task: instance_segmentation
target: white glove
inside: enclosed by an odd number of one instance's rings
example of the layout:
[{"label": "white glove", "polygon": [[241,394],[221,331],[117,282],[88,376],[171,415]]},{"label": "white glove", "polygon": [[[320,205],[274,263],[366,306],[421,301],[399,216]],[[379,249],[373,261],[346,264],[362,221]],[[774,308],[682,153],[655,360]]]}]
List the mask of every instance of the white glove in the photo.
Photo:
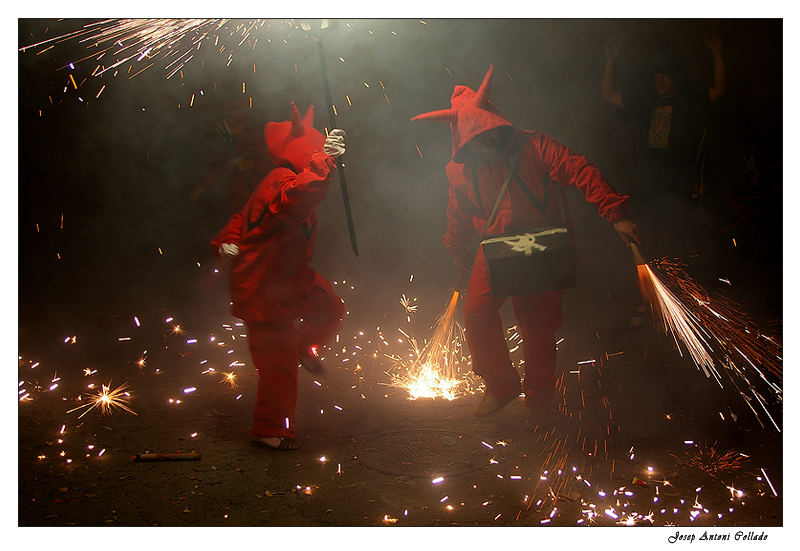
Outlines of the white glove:
[{"label": "white glove", "polygon": [[239,253],[239,247],[235,244],[227,243],[223,243],[219,249],[219,255],[224,258],[228,258],[228,259],[236,257]]},{"label": "white glove", "polygon": [[346,134],[344,130],[340,129],[333,129],[329,134],[323,146],[323,152],[335,159],[345,153],[344,137]]}]

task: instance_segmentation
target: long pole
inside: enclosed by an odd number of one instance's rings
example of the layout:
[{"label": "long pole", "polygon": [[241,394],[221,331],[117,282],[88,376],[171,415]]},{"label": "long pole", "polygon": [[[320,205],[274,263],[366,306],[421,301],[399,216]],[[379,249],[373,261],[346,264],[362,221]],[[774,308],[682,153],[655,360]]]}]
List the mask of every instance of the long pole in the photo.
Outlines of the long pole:
[{"label": "long pole", "polygon": [[[359,254],[349,197],[344,170],[339,158],[337,161],[338,175],[344,203],[345,212],[351,244],[354,253],[357,257]],[[331,131],[335,126],[335,115],[332,102],[330,88],[327,71],[327,67],[325,62],[322,41],[320,37],[316,39],[322,75],[323,86],[327,105]]]}]

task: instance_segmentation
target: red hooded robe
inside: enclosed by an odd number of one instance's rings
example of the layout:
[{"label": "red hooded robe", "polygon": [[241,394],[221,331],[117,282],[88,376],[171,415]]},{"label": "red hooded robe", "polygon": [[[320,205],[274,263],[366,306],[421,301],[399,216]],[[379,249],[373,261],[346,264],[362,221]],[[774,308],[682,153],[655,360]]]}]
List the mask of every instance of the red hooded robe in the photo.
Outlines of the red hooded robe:
[{"label": "red hooded robe", "polygon": [[[449,201],[447,211],[447,229],[442,241],[450,253],[458,257],[466,251],[475,232],[483,236],[491,210],[507,175],[507,159],[513,144],[521,144],[521,152],[515,173],[500,202],[488,235],[527,230],[531,228],[565,223],[571,227],[571,219],[560,188],[576,186],[603,218],[612,223],[626,216],[624,207],[629,198],[615,192],[597,167],[553,138],[543,133],[515,130],[511,122],[488,100],[493,70],[490,66],[477,93],[466,86],[456,86],[451,97],[451,108],[415,116],[412,120],[435,120],[449,122],[452,134],[452,159],[445,168],[449,184]],[[466,333],[474,372],[485,379],[487,393],[504,397],[519,393],[519,376],[511,364],[498,311],[505,299],[491,296],[483,253],[479,250],[471,273],[464,304]],[[554,333],[561,325],[561,290],[511,297],[522,337],[525,362],[524,387],[527,407],[535,408],[551,402],[553,391],[552,377],[555,367]],[[507,129],[505,156],[487,162],[476,158],[466,145],[479,134],[497,128]]]},{"label": "red hooded robe", "polygon": [[241,211],[233,216],[226,225],[210,242],[215,254],[223,243],[237,244],[240,253],[233,259],[230,281],[233,315],[247,321],[266,321],[279,317],[292,317],[297,314],[315,277],[308,264],[313,253],[317,221],[315,209],[326,196],[335,162],[331,157],[321,151],[326,137],[313,127],[313,105],[302,120],[296,107],[292,102],[292,121],[266,123],[265,139],[272,162],[276,167],[259,184]]},{"label": "red hooded robe", "polygon": [[248,344],[259,379],[253,418],[253,434],[258,437],[294,437],[298,378],[298,351],[307,352],[312,346],[321,344],[337,330],[344,313],[344,306],[328,281],[307,266],[313,253],[317,222],[316,209],[327,193],[335,161],[321,150],[326,138],[313,127],[313,105],[302,119],[294,103],[291,103],[292,121],[266,123],[265,132],[266,144],[275,168],[262,180],[243,207],[210,242],[216,254],[223,243],[236,244],[240,251],[231,261],[230,287],[233,314],[246,322],[248,329]]}]

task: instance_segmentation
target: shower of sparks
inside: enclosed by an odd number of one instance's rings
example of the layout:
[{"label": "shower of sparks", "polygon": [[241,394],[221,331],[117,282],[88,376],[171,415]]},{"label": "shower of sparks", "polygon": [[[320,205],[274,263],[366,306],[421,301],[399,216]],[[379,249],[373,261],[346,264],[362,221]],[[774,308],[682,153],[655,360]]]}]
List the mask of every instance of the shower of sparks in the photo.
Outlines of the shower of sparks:
[{"label": "shower of sparks", "polygon": [[703,331],[698,319],[686,308],[652,271],[649,265],[645,264],[637,266],[639,277],[643,292],[650,302],[654,312],[659,316],[664,325],[666,331],[672,334],[681,353],[681,342],[688,351],[694,363],[703,370],[708,378],[714,372],[715,378],[719,379],[714,367],[714,362],[707,351],[708,345],[704,338]]},{"label": "shower of sparks", "polygon": [[763,427],[771,424],[779,433],[782,405],[782,342],[779,336],[760,327],[752,320],[732,300],[718,296],[712,296],[686,274],[682,266],[676,262],[664,259],[637,266],[642,293],[649,302],[655,318],[661,322],[666,333],[671,334],[681,354],[687,350],[694,364],[723,389],[723,373]]},{"label": "shower of sparks", "polygon": [[82,409],[86,409],[78,418],[80,419],[95,408],[99,408],[101,414],[111,414],[114,408],[119,408],[132,414],[137,415],[134,411],[127,406],[131,396],[127,391],[128,387],[127,383],[124,383],[115,389],[111,390],[109,382],[109,386],[103,385],[100,392],[88,403],[72,409],[66,413],[71,413]]},{"label": "shower of sparks", "polygon": [[686,465],[696,468],[718,479],[720,474],[729,474],[742,470],[747,462],[747,458],[740,453],[732,450],[721,452],[717,449],[717,441],[710,445],[700,444],[696,445],[693,449],[685,453]]},{"label": "shower of sparks", "polygon": [[440,397],[452,401],[466,392],[467,382],[465,375],[461,374],[459,367],[463,359],[462,354],[463,332],[455,317],[456,308],[459,296],[458,291],[454,291],[446,310],[438,317],[431,339],[420,349],[416,340],[403,331],[399,330],[407,339],[411,346],[411,360],[398,355],[387,356],[395,362],[396,373],[390,373],[392,381],[391,386],[402,388],[408,392],[410,399]]},{"label": "shower of sparks", "polygon": [[163,67],[169,78],[182,69],[203,41],[209,40],[229,21],[225,19],[109,19],[88,24],[81,29],[43,41],[21,47],[18,51],[23,52],[33,49],[39,49],[39,53],[57,44],[69,41],[76,41],[86,46],[88,54],[65,65],[64,69],[73,69],[78,64],[89,59],[101,62],[108,58],[108,65],[98,65],[91,74],[96,77],[118,68],[127,63],[147,61],[144,69],[136,72],[133,76],[152,66],[156,57],[160,56],[169,63]]}]

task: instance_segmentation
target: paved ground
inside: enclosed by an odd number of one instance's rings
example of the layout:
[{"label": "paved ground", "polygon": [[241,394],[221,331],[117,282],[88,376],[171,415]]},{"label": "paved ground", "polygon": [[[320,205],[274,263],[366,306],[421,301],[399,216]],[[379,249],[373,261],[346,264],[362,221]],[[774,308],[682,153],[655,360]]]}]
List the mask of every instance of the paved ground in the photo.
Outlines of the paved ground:
[{"label": "paved ground", "polygon": [[[173,329],[184,322],[178,314],[160,313],[135,319],[105,315],[77,333],[75,342],[63,335],[34,351],[20,350],[20,396],[30,395],[19,403],[19,526],[130,526],[332,526],[598,526],[759,527],[783,526],[783,447],[781,434],[762,428],[745,416],[732,420],[730,395],[718,390],[650,327],[588,333],[584,324],[565,329],[559,348],[559,410],[551,425],[528,428],[521,399],[490,419],[478,420],[471,413],[480,396],[471,394],[453,401],[427,399],[409,400],[404,390],[388,386],[386,351],[408,349],[395,330],[360,330],[347,322],[334,349],[326,351],[330,377],[322,384],[301,372],[298,424],[302,450],[278,453],[256,447],[248,441],[255,378],[239,328],[232,317],[216,326],[186,323],[179,334]],[[110,415],[67,411],[85,404],[103,383],[115,388],[128,383],[133,414],[117,409]],[[200,452],[200,461],[133,463],[131,455],[142,452]],[[235,388],[222,379],[226,371],[238,373]]]}]

